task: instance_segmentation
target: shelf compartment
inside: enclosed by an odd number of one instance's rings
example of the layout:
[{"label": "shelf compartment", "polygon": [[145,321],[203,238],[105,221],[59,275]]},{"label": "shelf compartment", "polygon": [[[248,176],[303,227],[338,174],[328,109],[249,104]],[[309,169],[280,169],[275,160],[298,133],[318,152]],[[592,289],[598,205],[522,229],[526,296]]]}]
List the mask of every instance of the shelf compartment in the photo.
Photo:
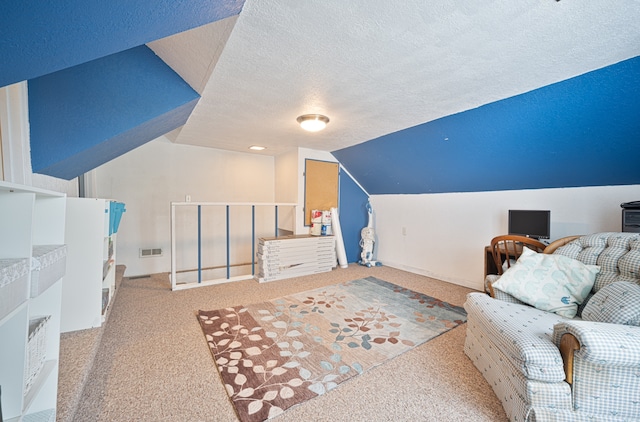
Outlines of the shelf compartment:
[{"label": "shelf compartment", "polygon": [[22,422],[55,422],[56,418],[56,409],[48,409],[41,411],[25,415]]},{"label": "shelf compartment", "polygon": [[113,258],[112,258],[107,261],[103,261],[102,274],[102,278],[103,282],[107,280],[107,277],[115,261]]},{"label": "shelf compartment", "polygon": [[41,389],[50,376],[54,371],[57,367],[57,360],[48,360],[44,362],[41,370],[37,376],[34,380],[31,388],[25,395],[23,409],[24,411],[28,411],[28,410],[33,403]]},{"label": "shelf compartment", "polygon": [[37,245],[33,247],[31,286],[31,298],[35,298],[64,276],[66,271],[66,261],[67,249],[65,245]]},{"label": "shelf compartment", "polygon": [[24,395],[27,396],[43,368],[45,363],[47,342],[47,328],[50,316],[41,316],[33,319],[29,321],[29,331],[27,347],[27,361],[25,367],[25,384]]},{"label": "shelf compartment", "polygon": [[103,288],[102,291],[102,307],[101,312],[102,316],[106,315],[107,308],[109,304],[111,296],[109,288]]},{"label": "shelf compartment", "polygon": [[29,269],[28,258],[21,259],[0,259],[0,321],[28,299],[28,291],[29,283],[28,279]]}]

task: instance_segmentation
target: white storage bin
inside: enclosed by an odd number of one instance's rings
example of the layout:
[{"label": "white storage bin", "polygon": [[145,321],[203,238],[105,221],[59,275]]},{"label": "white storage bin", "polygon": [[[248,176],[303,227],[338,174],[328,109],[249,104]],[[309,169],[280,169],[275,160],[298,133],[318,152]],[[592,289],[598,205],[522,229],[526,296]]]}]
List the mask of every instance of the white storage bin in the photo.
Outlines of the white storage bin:
[{"label": "white storage bin", "polygon": [[56,418],[56,413],[55,409],[48,409],[46,410],[29,414],[24,416],[23,422],[55,422]]},{"label": "white storage bin", "polygon": [[46,354],[46,345],[47,327],[50,316],[38,317],[29,321],[29,331],[27,349],[27,361],[25,367],[25,386],[24,395],[26,396],[30,389],[33,385],[44,365]]},{"label": "white storage bin", "polygon": [[28,278],[29,270],[28,259],[0,259],[0,320],[7,315],[28,299]]},{"label": "white storage bin", "polygon": [[66,271],[66,258],[67,252],[66,245],[38,245],[33,247],[31,286],[30,298],[35,298],[56,282],[63,277]]}]

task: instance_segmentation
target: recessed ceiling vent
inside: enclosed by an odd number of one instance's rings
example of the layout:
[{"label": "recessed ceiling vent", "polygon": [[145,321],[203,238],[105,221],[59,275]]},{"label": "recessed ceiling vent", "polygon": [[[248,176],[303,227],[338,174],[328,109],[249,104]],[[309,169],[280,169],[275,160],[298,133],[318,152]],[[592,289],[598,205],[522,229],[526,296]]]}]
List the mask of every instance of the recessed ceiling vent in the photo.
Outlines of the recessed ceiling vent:
[{"label": "recessed ceiling vent", "polygon": [[150,248],[148,249],[139,249],[139,257],[144,258],[149,257],[153,257],[162,256],[162,249],[160,248]]}]

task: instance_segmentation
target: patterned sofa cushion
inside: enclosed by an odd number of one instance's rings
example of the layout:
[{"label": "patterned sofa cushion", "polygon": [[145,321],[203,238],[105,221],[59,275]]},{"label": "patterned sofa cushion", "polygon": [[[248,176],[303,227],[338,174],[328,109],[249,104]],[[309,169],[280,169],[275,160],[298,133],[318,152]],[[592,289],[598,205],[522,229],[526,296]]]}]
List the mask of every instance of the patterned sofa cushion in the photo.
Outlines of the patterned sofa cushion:
[{"label": "patterned sofa cushion", "polygon": [[601,289],[593,296],[585,307],[582,313],[582,319],[591,321],[640,326],[640,285],[634,283],[622,281],[610,284]]},{"label": "patterned sofa cushion", "polygon": [[611,283],[621,281],[628,281],[640,283],[640,233],[615,232],[613,233],[599,233],[583,236],[557,249],[554,253],[576,259],[588,265],[598,265],[601,269],[596,277],[593,289],[594,293]]}]

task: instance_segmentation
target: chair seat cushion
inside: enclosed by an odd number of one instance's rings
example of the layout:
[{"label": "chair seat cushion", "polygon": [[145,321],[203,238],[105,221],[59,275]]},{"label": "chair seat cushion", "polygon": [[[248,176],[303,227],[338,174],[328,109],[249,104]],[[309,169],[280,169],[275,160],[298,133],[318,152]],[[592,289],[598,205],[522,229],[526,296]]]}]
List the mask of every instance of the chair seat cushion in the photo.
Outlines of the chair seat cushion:
[{"label": "chair seat cushion", "polygon": [[544,311],[525,305],[504,302],[491,298],[483,293],[469,293],[465,306],[470,322],[473,318],[484,336],[483,341],[488,341],[494,344],[502,353],[510,358],[513,365],[528,379],[549,382],[558,382],[563,381],[565,377],[562,359],[559,350],[552,341],[553,325],[567,320],[556,314]]}]

